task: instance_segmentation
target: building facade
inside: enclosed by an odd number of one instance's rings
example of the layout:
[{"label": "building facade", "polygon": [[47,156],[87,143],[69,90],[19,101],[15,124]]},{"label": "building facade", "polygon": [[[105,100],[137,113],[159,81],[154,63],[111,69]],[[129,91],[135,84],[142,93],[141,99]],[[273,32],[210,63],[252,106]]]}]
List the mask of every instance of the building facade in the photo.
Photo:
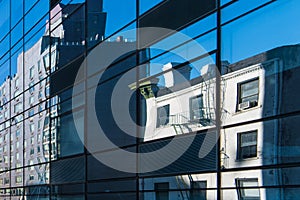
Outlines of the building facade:
[{"label": "building facade", "polygon": [[[299,66],[299,45],[293,45],[276,48],[233,64],[227,62],[226,69],[229,72],[221,76],[221,95],[222,99],[221,116],[222,129],[220,135],[221,146],[220,150],[221,158],[221,167],[224,172],[221,184],[238,189],[230,191],[224,190],[222,194],[224,198],[233,199],[245,199],[249,198],[256,199],[297,199],[297,192],[290,189],[281,188],[276,191],[263,188],[264,184],[269,186],[278,184],[289,185],[296,182],[299,178],[295,168],[289,173],[287,169],[277,168],[256,169],[260,166],[273,166],[290,163],[290,159],[297,159],[297,147],[293,145],[297,138],[297,133],[290,130],[287,133],[285,127],[290,127],[289,123],[296,123],[295,119],[288,120],[281,118],[277,118],[270,120],[264,120],[287,112],[287,109],[295,109],[291,99],[290,104],[281,105],[281,100],[287,92],[297,93],[297,88],[290,89],[291,78],[286,74],[290,72],[297,76],[294,72]],[[215,126],[215,105],[212,97],[215,93],[215,77],[205,80],[190,80],[191,85],[175,90],[177,82],[165,83],[168,88],[162,88],[153,96],[146,96],[147,108],[157,108],[147,110],[149,115],[158,117],[148,121],[148,125],[145,134],[144,140],[149,141],[172,136],[205,130]],[[169,177],[150,179],[143,182],[143,187],[149,190],[154,190],[160,183],[171,190],[180,188],[186,190],[162,194],[162,196],[169,196],[169,199],[216,199],[216,193],[204,189],[215,187],[214,173],[192,173]],[[154,199],[161,194],[154,193],[146,195],[144,199]],[[164,81],[175,80],[172,78],[167,78],[165,73]],[[182,102],[182,108],[178,106],[178,101]],[[238,188],[243,187],[258,187],[254,189],[248,188]],[[285,151],[294,151],[293,155]],[[175,72],[170,76],[176,76]],[[156,85],[151,89],[159,87]],[[152,83],[157,84],[157,81]]]},{"label": "building facade", "polygon": [[[19,1],[1,0],[0,8],[0,198],[5,200],[38,199],[110,199],[164,200],[227,199],[246,200],[297,199],[299,195],[300,150],[297,127],[299,120],[299,81],[300,52],[298,22],[300,5],[297,0],[265,1],[197,0],[148,1],[142,0],[116,0],[23,0]],[[114,157],[118,151],[125,153],[120,157]],[[93,122],[92,116],[97,119],[97,127]],[[134,156],[129,159],[126,153]],[[106,62],[114,58],[107,66]]]}]

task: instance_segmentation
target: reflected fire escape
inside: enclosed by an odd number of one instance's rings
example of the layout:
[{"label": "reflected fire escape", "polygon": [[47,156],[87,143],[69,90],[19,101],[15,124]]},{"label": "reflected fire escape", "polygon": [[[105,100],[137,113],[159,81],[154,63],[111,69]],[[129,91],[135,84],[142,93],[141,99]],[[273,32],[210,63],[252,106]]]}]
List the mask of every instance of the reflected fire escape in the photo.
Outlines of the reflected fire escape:
[{"label": "reflected fire escape", "polygon": [[[188,111],[180,112],[173,114],[165,115],[163,119],[164,123],[159,127],[161,133],[163,129],[164,130],[171,130],[167,127],[173,127],[174,135],[189,134],[187,133],[196,132],[202,129],[206,129],[213,128],[216,124],[216,118],[215,93],[216,89],[215,78],[215,73],[208,73],[203,77],[198,77],[202,80],[195,85],[195,89],[191,89],[190,93],[194,94],[191,96],[198,94],[196,101],[197,106],[190,106],[190,109]],[[176,183],[180,198],[180,199],[185,200],[190,200],[194,198],[192,192],[197,188],[194,188],[195,181],[192,174],[188,173],[188,174],[176,176]],[[158,79],[153,77],[153,80],[146,81],[140,80],[140,91],[143,97],[148,101],[154,101],[149,99],[157,98],[157,94],[159,91],[158,85],[157,87]],[[221,164],[225,167],[229,157],[224,151],[220,151],[222,158]],[[225,119],[228,113],[224,108],[223,101],[221,101],[221,121]],[[225,82],[221,77],[221,97],[223,100],[226,88]],[[134,89],[133,85],[129,86]],[[189,104],[193,104],[191,100]]]}]

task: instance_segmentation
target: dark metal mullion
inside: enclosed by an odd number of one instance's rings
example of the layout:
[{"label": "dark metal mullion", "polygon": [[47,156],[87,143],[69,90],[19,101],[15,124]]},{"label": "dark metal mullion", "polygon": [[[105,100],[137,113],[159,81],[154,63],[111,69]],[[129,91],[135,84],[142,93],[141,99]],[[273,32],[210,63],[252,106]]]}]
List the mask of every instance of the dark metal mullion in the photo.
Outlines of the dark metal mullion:
[{"label": "dark metal mullion", "polygon": [[[49,174],[48,182],[49,192],[49,197],[47,197],[51,200],[52,198],[53,191],[53,187],[51,177],[51,173],[52,157],[52,125],[51,106],[51,95],[49,95],[50,96],[45,96],[45,105],[47,105],[47,101],[49,101],[49,107],[46,109],[44,110],[46,111],[45,116],[45,120],[47,116],[47,111],[48,113],[49,123],[48,128],[49,126],[49,158],[48,162],[49,166],[48,168],[49,170],[48,174]],[[46,83],[47,85],[47,79],[49,76],[49,84],[50,84],[50,79],[51,73],[52,75],[51,68],[52,63],[51,60],[52,54],[51,49],[52,45],[51,34],[51,0],[49,0],[49,5],[48,3],[49,8],[48,15],[49,31],[49,35],[46,37],[49,37],[50,44],[49,47],[49,58],[48,56],[49,62],[49,74],[45,68],[46,78]],[[41,62],[44,64],[44,59],[43,57]],[[47,162],[45,165],[45,171],[47,168]],[[51,89],[50,85],[49,86],[50,93],[51,94]],[[46,86],[45,86],[44,90],[46,90]],[[43,135],[44,137],[44,132]]]},{"label": "dark metal mullion", "polygon": [[[23,117],[22,122],[22,159],[23,159],[22,166],[21,164],[23,179],[22,177],[23,182],[22,183],[23,189],[23,193],[22,198],[25,198],[26,193],[26,189],[25,180],[26,182],[25,173],[25,151],[24,145],[25,143],[25,116],[23,115],[25,108],[25,72],[25,53],[23,53],[23,57],[22,58],[23,62],[22,65],[23,73],[21,74],[22,78],[22,82],[23,86],[22,85],[23,91],[22,90],[23,97],[22,95],[23,101],[23,106],[22,104],[23,109],[22,113]],[[23,24],[22,31],[22,39],[21,37],[22,45],[22,51],[25,52],[25,44],[24,40],[25,34],[25,22],[24,18],[25,14],[25,0],[23,0],[22,11],[22,26]]]},{"label": "dark metal mullion", "polygon": [[136,56],[136,71],[135,69],[136,75],[136,114],[136,153],[136,172],[135,176],[136,180],[136,200],[138,200],[140,199],[139,195],[140,191],[139,186],[139,167],[140,169],[139,160],[139,152],[140,132],[140,128],[139,126],[141,121],[141,117],[142,115],[140,111],[141,109],[140,101],[139,82],[140,77],[139,74],[140,70],[139,69],[140,60],[139,51],[139,30],[138,32],[139,26],[139,22],[138,24],[139,18],[139,11],[140,13],[139,5],[140,7],[139,1],[141,0],[136,0],[136,26],[137,28],[135,29],[136,33],[136,52],[135,50]]},{"label": "dark metal mullion", "polygon": [[[11,66],[11,45],[12,41],[11,36],[11,12],[12,14],[11,7],[11,0],[9,2],[9,17],[10,15],[9,24],[9,76],[12,77],[11,74],[12,73]],[[11,157],[13,153],[11,151],[12,142],[11,144],[12,126],[12,124],[10,123],[8,134],[9,134],[9,138],[8,136],[9,141],[7,142],[9,147],[8,146],[9,162],[9,169],[12,169]],[[9,117],[8,117],[11,123],[11,118],[12,112],[11,114],[12,107],[12,103],[11,99],[12,95],[12,91],[11,86],[12,82],[12,78],[10,78],[9,85],[9,107]],[[12,170],[10,170],[9,173],[9,179],[10,179],[9,183],[9,187],[12,188]],[[12,193],[11,191],[10,194],[10,198],[11,200]]]},{"label": "dark metal mullion", "polygon": [[[85,1],[85,13],[84,28],[85,26],[84,33],[85,42],[84,45],[85,50],[83,54],[83,56],[86,58],[82,61],[86,63],[83,63],[84,67],[85,65],[84,70],[84,106],[84,125],[83,123],[84,129],[84,139],[83,143],[84,147],[84,158],[85,164],[84,162],[85,167],[84,171],[85,175],[84,180],[84,199],[87,200],[88,198],[88,193],[87,195],[88,187],[88,151],[86,147],[86,146],[88,142],[88,138],[87,119],[87,115],[88,117],[87,110],[87,99],[88,95],[87,82],[88,82],[87,77],[87,67],[88,61],[87,57],[88,47],[88,41],[87,37],[89,32],[88,27],[89,20],[88,17],[88,8],[89,4],[88,1]],[[74,95],[72,94],[71,94],[72,96]]]},{"label": "dark metal mullion", "polygon": [[222,193],[221,189],[222,185],[221,177],[221,172],[222,168],[221,163],[221,151],[220,153],[221,145],[221,138],[220,140],[221,134],[221,102],[221,82],[222,64],[222,60],[221,62],[222,57],[221,55],[222,49],[221,42],[222,44],[221,27],[221,0],[217,0],[217,45],[216,60],[216,64],[218,71],[218,73],[216,73],[216,111],[215,109],[216,115],[216,127],[217,151],[217,160],[216,158],[217,164],[217,200],[221,200],[222,198]]}]

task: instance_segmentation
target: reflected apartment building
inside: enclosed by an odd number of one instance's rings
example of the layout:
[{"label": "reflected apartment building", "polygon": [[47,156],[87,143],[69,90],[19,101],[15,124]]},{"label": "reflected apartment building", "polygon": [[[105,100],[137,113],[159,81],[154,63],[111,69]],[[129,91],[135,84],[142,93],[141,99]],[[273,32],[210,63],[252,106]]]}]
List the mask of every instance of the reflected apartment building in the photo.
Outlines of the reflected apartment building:
[{"label": "reflected apartment building", "polygon": [[[59,101],[59,96],[52,96],[50,99],[50,74],[57,70],[61,66],[70,60],[68,52],[72,51],[79,52],[84,49],[84,43],[82,27],[82,14],[85,10],[79,6],[83,5],[79,3],[69,5],[66,10],[64,4],[58,4],[50,11],[51,19],[51,23],[47,22],[44,35],[31,47],[18,55],[16,73],[12,76],[7,76],[0,86],[0,150],[1,154],[0,161],[1,176],[0,180],[1,190],[1,198],[16,199],[47,199],[49,194],[49,187],[45,186],[49,183],[50,170],[49,165],[49,160],[55,160],[61,155],[60,146],[60,138],[57,134],[57,130],[60,122],[58,117]],[[93,5],[93,16],[102,16],[92,22],[100,26],[90,26],[91,35],[89,42],[92,44],[99,42],[103,37],[105,18],[105,13],[99,11],[100,2],[92,1]],[[78,8],[82,11],[70,20],[66,20],[62,22],[68,15]],[[74,38],[81,38],[81,40],[74,40]],[[50,36],[50,29],[53,29]]]},{"label": "reflected apartment building", "polygon": [[[299,168],[290,169],[271,167],[286,164],[299,158],[298,148],[296,144],[298,140],[297,131],[288,128],[299,122],[296,116],[283,117],[284,115],[296,109],[296,100],[292,100],[299,91],[293,84],[300,66],[300,45],[293,45],[279,47],[235,63],[223,62],[220,88],[221,92],[221,124],[222,128],[220,134],[221,147],[218,151],[221,155],[222,186],[229,188],[222,191],[223,199],[298,199],[296,190],[285,188],[275,190],[260,187],[265,186],[299,184]],[[176,69],[177,63],[169,63],[161,67],[165,69],[173,68],[173,70],[163,74],[164,84],[159,86],[157,78],[144,83],[140,90],[146,100],[147,109],[147,116],[158,116],[147,119],[144,141],[153,141],[162,138],[180,135],[210,129],[215,127],[215,114],[216,110],[214,101],[215,91],[215,65],[203,65],[202,76],[195,79],[184,79],[190,75],[190,65],[183,66],[180,70]],[[212,189],[216,187],[215,173],[184,173],[180,175],[155,178],[144,178],[140,188],[154,192],[145,194],[144,199],[179,199],[183,200],[194,199],[216,199],[216,192]],[[288,98],[285,102],[282,98]],[[205,134],[216,134],[213,132]]]},{"label": "reflected apartment building", "polygon": [[[17,73],[12,77],[8,77],[1,86],[1,140],[1,148],[2,152],[1,165],[1,169],[6,170],[11,173],[1,173],[1,184],[16,187],[8,191],[2,190],[2,194],[22,195],[23,189],[18,187],[43,184],[49,183],[49,165],[44,163],[50,160],[49,145],[50,138],[49,131],[50,126],[49,113],[45,108],[49,107],[50,101],[46,101],[46,98],[49,97],[50,88],[48,75],[51,67],[55,66],[56,54],[53,50],[51,64],[45,59],[50,53],[41,50],[41,43],[41,38],[37,43],[25,52],[18,55],[18,66]],[[54,134],[51,145],[55,146],[56,139]],[[10,103],[5,102],[7,98],[13,99]],[[23,69],[23,61],[25,61]],[[6,113],[10,113],[10,116]],[[56,112],[56,110],[51,111]]]}]

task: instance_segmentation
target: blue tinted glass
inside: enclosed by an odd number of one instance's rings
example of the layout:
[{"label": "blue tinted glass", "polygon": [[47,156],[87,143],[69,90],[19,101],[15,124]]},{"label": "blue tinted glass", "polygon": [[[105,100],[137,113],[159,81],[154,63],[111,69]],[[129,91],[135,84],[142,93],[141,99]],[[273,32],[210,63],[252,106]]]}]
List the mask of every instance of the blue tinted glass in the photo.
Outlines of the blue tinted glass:
[{"label": "blue tinted glass", "polygon": [[270,2],[270,0],[250,0],[252,1],[244,0],[239,0],[241,1],[237,1],[233,4],[227,7],[222,10],[222,23],[226,22],[242,14],[263,4],[267,2]]},{"label": "blue tinted glass", "polygon": [[8,34],[0,43],[0,58],[6,54],[9,50],[9,40],[10,38]]},{"label": "blue tinted glass", "polygon": [[[25,4],[25,13],[29,12],[27,11],[29,10],[33,7],[36,2],[41,1],[39,0],[24,0]],[[44,2],[49,2],[47,1],[46,1]]]},{"label": "blue tinted glass", "polygon": [[[23,0],[15,0],[11,1],[11,22],[12,28],[23,16]],[[26,1],[27,3],[27,0]]]},{"label": "blue tinted glass", "polygon": [[155,6],[156,5],[163,1],[164,0],[140,0],[140,9],[139,7],[140,11],[140,14],[142,14],[148,10],[149,10]]},{"label": "blue tinted glass", "polygon": [[104,0],[103,3],[103,11],[107,13],[106,25],[106,29],[105,36],[108,36],[112,34],[136,18],[136,1],[134,0],[121,1],[119,0]]},{"label": "blue tinted glass", "polygon": [[[60,118],[60,123],[65,125],[63,127],[62,125],[58,131],[59,136],[60,134],[60,156],[63,157],[76,154],[83,153],[83,144],[81,141],[77,131],[76,130],[72,114],[70,115],[64,116]],[[82,111],[79,112],[75,114],[80,115],[82,115],[81,119],[83,120],[83,115]],[[82,135],[81,138],[83,138]]]},{"label": "blue tinted glass", "polygon": [[9,17],[10,11],[10,7],[9,0],[3,0],[1,1],[0,2],[0,11],[1,15],[0,20],[0,40],[8,33],[10,25],[10,15]]},{"label": "blue tinted glass", "polygon": [[[0,66],[0,85],[2,85],[7,79],[7,77],[8,79],[10,75],[10,71],[9,60],[6,61],[6,62],[1,65]],[[9,83],[8,81],[7,83]]]},{"label": "blue tinted glass", "polygon": [[25,18],[25,22],[24,23],[25,25],[24,30],[25,28],[25,33],[29,31],[35,24],[39,22],[44,15],[49,11],[49,6],[48,1],[39,1],[30,11],[30,12],[26,14]]},{"label": "blue tinted glass", "polygon": [[[223,60],[227,60],[232,63],[267,50],[284,45],[293,44],[298,44],[300,41],[299,33],[300,35],[300,20],[290,20],[293,19],[300,19],[300,11],[299,13],[300,2],[296,0],[291,1],[286,1],[276,2],[260,10],[250,14],[243,18],[225,26],[222,33],[223,37],[222,41],[223,45],[222,54]],[[282,13],[284,14],[277,14]]]},{"label": "blue tinted glass", "polygon": [[23,36],[23,21],[20,21],[11,32],[11,46],[15,46],[13,45],[18,42]]}]

